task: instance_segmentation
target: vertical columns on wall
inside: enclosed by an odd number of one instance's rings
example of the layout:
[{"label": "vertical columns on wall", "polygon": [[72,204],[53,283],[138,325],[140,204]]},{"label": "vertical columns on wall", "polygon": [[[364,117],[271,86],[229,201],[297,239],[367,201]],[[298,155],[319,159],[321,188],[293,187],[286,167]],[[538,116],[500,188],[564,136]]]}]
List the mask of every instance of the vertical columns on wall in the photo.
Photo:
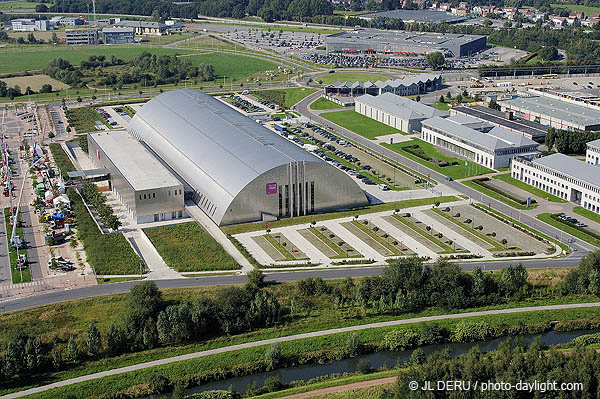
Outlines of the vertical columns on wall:
[{"label": "vertical columns on wall", "polygon": [[300,216],[300,197],[299,176],[299,162],[295,162],[295,188],[296,188],[295,192],[296,196],[295,200],[296,202],[295,207],[296,211],[296,215]]},{"label": "vertical columns on wall", "polygon": [[288,163],[288,169],[289,189],[289,202],[290,216],[294,217],[294,199],[293,192],[294,194],[292,179],[292,163]]},{"label": "vertical columns on wall", "polygon": [[302,187],[303,199],[302,203],[303,205],[303,213],[301,214],[306,215],[307,213],[307,204],[308,192],[306,182],[306,166],[305,161],[302,161]]}]

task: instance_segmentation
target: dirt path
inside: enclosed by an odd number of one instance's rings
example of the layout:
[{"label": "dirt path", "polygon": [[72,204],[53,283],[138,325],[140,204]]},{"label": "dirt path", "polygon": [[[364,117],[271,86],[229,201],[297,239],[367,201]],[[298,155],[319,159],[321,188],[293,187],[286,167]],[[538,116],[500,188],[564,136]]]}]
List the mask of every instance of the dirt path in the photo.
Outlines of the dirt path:
[{"label": "dirt path", "polygon": [[311,398],[327,394],[350,390],[355,389],[363,388],[385,384],[392,383],[396,381],[398,377],[394,376],[379,379],[364,381],[343,385],[319,389],[307,392],[290,395],[279,398],[280,399],[290,399]]}]

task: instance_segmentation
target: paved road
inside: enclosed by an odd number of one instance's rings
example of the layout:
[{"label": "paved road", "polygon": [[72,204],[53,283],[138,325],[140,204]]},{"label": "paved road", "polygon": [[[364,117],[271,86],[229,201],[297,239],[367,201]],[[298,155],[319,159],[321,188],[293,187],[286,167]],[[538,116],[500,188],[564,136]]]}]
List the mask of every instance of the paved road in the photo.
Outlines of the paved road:
[{"label": "paved road", "polygon": [[[296,105],[296,110],[303,115],[310,118],[315,121],[326,126],[335,126],[335,130],[350,138],[350,139],[371,150],[388,158],[396,161],[415,171],[426,174],[436,181],[441,182],[446,186],[475,200],[485,204],[489,204],[492,208],[506,215],[518,215],[521,222],[551,237],[562,237],[568,238],[566,234],[555,228],[538,220],[534,217],[529,216],[526,212],[519,211],[512,207],[455,181],[447,181],[445,176],[420,164],[357,134],[349,130],[334,124],[309,110],[308,106],[312,101],[320,96],[320,91],[308,96]],[[577,252],[570,256],[579,257],[589,251],[595,250],[597,248],[581,240],[577,240],[569,245]],[[556,260],[546,260],[549,265]]]},{"label": "paved road", "polygon": [[5,283],[12,283],[12,278],[11,274],[10,261],[8,254],[8,239],[6,233],[6,225],[3,219],[0,223],[0,284]]},{"label": "paved road", "polygon": [[[0,303],[0,314],[44,305],[85,298],[114,294],[126,293],[135,285],[141,281],[128,281],[119,283],[107,284],[71,289],[51,289],[46,293],[23,298],[11,299]],[[336,279],[348,277],[360,277],[378,275],[382,273],[383,267],[362,267],[348,268],[333,268],[298,271],[266,273],[266,281],[273,282],[290,282],[318,276],[327,279]],[[221,286],[243,284],[248,280],[242,275],[226,275],[220,276],[203,277],[154,281],[160,289],[200,287],[207,286]],[[527,268],[546,268],[573,267],[578,265],[580,258],[576,256],[553,260],[543,259],[527,260],[520,262]],[[460,263],[462,270],[469,271],[478,266],[485,270],[500,270],[507,265],[516,263],[512,261],[478,262]]]},{"label": "paved road", "polygon": [[21,219],[24,225],[23,232],[24,240],[28,243],[27,253],[27,257],[30,269],[32,280],[43,279],[42,269],[38,254],[37,245],[35,241],[34,232],[32,224],[31,213],[30,207],[26,204],[21,206]]},{"label": "paved road", "polygon": [[375,328],[386,327],[448,319],[455,319],[496,314],[511,314],[544,310],[559,310],[563,309],[596,307],[600,306],[600,302],[584,303],[515,308],[442,315],[413,318],[338,328],[262,340],[181,355],[133,365],[95,373],[58,382],[2,396],[0,399],[8,399],[21,397],[34,394],[56,388],[86,381],[90,381],[109,376],[173,363],[223,353],[282,342],[286,342],[304,339]]}]

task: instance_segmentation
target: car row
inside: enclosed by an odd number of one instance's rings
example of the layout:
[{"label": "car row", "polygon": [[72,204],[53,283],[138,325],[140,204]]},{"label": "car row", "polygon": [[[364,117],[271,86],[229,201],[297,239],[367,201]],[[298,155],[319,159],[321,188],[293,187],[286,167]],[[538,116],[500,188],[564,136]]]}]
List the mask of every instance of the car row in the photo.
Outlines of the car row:
[{"label": "car row", "polygon": [[571,217],[565,214],[561,214],[557,217],[560,219],[564,221],[568,222],[577,226],[578,227],[587,227],[588,225],[582,222],[579,222],[578,219]]},{"label": "car row", "polygon": [[119,124],[115,121],[114,121],[108,112],[102,108],[96,108],[96,110],[105,120],[110,126],[116,126]]},{"label": "car row", "polygon": [[238,95],[233,95],[229,98],[229,102],[236,107],[247,113],[265,112],[265,109],[254,104]]}]

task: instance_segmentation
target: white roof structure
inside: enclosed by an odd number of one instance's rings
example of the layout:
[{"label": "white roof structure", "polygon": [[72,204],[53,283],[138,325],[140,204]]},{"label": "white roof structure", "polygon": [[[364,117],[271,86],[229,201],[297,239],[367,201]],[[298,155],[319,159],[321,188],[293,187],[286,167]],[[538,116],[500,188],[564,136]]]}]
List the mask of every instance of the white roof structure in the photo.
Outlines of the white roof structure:
[{"label": "white roof structure", "polygon": [[555,172],[563,174],[582,181],[596,187],[600,187],[600,173],[598,173],[598,167],[560,153],[556,153],[547,156],[538,158],[532,161],[533,164],[550,169]]},{"label": "white roof structure", "polygon": [[387,87],[398,88],[396,87],[424,84],[427,82],[431,82],[441,78],[441,75],[437,74],[418,74],[420,75],[406,77],[401,79],[392,79],[384,81],[377,81],[373,83],[369,81],[363,82],[358,81],[354,82],[344,81],[346,82],[341,82],[338,80],[326,86],[328,88],[340,88],[344,87],[351,88],[377,88],[381,89]]},{"label": "white roof structure", "polygon": [[515,133],[500,127],[491,126],[474,118],[462,115],[456,115],[446,118],[436,117],[423,121],[423,125],[439,129],[452,135],[468,143],[474,144],[487,149],[491,151],[528,146],[535,147],[538,145],[536,142],[520,134]]},{"label": "white roof structure", "polygon": [[385,93],[378,96],[373,96],[367,94],[356,98],[354,102],[366,104],[373,107],[406,120],[422,119],[433,118],[431,117],[446,115],[446,113],[437,109],[392,93]]},{"label": "white roof structure", "polygon": [[[149,153],[139,141],[132,137],[124,130],[116,131],[109,130],[96,133],[90,133],[91,139],[96,142],[122,176],[131,186],[136,191],[166,187],[172,187],[181,184],[174,176]],[[90,156],[98,156],[98,154],[90,154]]]},{"label": "white roof structure", "polygon": [[[243,190],[258,178],[266,176],[276,168],[285,167],[295,162],[310,164],[321,169],[322,174],[335,174],[335,182],[329,182],[330,186],[344,186],[347,193],[364,198],[362,191],[349,176],[293,143],[238,112],[211,96],[197,90],[173,90],[153,98],[138,111],[128,126],[129,132],[142,141],[166,163],[197,193],[206,197],[217,209],[210,217],[220,225],[230,205]],[[353,202],[350,196],[339,201]]]}]

